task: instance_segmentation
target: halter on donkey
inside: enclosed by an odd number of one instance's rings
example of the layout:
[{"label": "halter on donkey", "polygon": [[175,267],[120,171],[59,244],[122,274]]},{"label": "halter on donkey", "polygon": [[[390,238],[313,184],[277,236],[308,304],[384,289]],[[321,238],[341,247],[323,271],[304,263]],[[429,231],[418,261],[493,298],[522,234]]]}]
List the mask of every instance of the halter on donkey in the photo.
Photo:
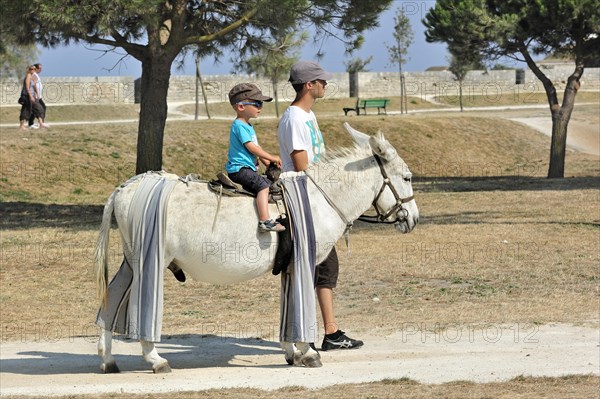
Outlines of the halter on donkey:
[{"label": "halter on donkey", "polygon": [[[277,244],[277,235],[256,232],[256,212],[253,201],[247,198],[231,197],[223,198],[219,209],[219,223],[213,227],[214,216],[217,209],[217,196],[208,190],[206,183],[194,182],[182,183],[176,176],[166,175],[163,184],[169,188],[171,195],[161,195],[155,200],[157,212],[164,212],[164,224],[155,230],[160,243],[158,264],[163,267],[173,264],[196,280],[220,284],[243,282],[269,272],[273,267],[273,249]],[[356,142],[355,148],[330,151],[318,165],[314,165],[306,172],[311,178],[308,189],[313,219],[320,221],[314,225],[317,243],[335,243],[347,229],[349,225],[372,206],[378,210],[380,222],[394,223],[398,232],[409,233],[418,224],[418,209],[413,197],[410,173],[405,163],[382,134],[370,137],[344,124]],[[144,243],[131,243],[133,202],[139,189],[148,190],[143,178],[135,177],[112,193],[105,207],[96,254],[96,274],[99,293],[103,303],[97,322],[103,327],[98,345],[102,372],[118,372],[111,348],[113,332],[129,334],[140,340],[145,360],[151,364],[154,372],[169,372],[170,368],[167,360],[159,356],[154,343],[159,341],[162,310],[162,270],[151,272],[142,268],[138,270],[133,269],[143,254],[134,252]],[[127,286],[119,288],[124,282],[107,284],[108,264],[108,237],[113,212],[117,222],[125,251],[125,258],[122,269],[136,276],[153,276],[152,283],[158,284],[153,305],[154,313],[145,313],[143,299],[128,297]],[[320,366],[319,354],[305,342],[281,343],[289,364]],[[140,304],[136,314],[149,315],[155,334],[149,336],[134,330],[140,327],[128,310],[131,303]],[[224,252],[231,253],[231,248],[241,243],[245,249],[252,248],[253,258],[224,256]],[[321,262],[327,255],[331,246],[317,245],[316,263]],[[153,211],[143,207],[151,217]],[[115,295],[116,290],[124,295]],[[122,323],[111,323],[117,319]]]}]

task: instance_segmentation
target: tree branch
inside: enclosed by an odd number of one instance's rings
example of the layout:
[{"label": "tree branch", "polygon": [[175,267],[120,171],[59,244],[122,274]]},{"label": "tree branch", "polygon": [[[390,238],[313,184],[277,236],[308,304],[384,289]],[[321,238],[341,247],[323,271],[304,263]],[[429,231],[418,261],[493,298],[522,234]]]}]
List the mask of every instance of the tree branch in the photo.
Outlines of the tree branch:
[{"label": "tree branch", "polygon": [[117,46],[122,48],[136,59],[141,60],[142,55],[145,50],[145,46],[133,43],[128,42],[119,32],[115,30],[115,31],[111,32],[111,36],[116,40]]},{"label": "tree branch", "polygon": [[196,44],[198,43],[209,42],[225,35],[246,24],[255,16],[258,11],[259,5],[251,9],[238,20],[227,26],[219,31],[208,35],[196,36],[191,36],[185,40],[185,45]]},{"label": "tree branch", "polygon": [[[128,42],[117,32],[115,31],[110,34],[116,39],[114,41],[112,40],[105,39],[96,35],[90,36],[84,36],[80,38],[90,43],[99,44],[115,47],[120,47],[127,51],[131,55],[135,58],[139,60],[141,55],[145,48],[144,46]],[[114,36],[117,35],[117,37]]]},{"label": "tree branch", "polygon": [[546,92],[549,105],[552,112],[558,111],[559,107],[560,108],[557,96],[556,90],[552,82],[541,70],[531,56],[527,47],[523,42],[518,47],[519,51],[523,56],[528,66],[536,76],[542,83],[544,87]]}]

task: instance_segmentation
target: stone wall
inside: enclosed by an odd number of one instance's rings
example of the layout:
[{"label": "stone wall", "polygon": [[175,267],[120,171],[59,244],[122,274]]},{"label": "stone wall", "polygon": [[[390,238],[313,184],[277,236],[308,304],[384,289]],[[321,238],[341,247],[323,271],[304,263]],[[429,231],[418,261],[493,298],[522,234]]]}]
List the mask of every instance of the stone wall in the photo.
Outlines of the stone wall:
[{"label": "stone wall", "polygon": [[[49,77],[43,76],[45,102],[49,104],[89,104],[131,103],[139,102],[139,80],[132,77]],[[503,70],[499,71],[470,71],[465,80],[462,93],[468,96],[485,95],[491,102],[502,93],[510,93],[516,96],[526,96],[530,93],[544,91],[541,83],[530,70]],[[449,71],[433,71],[431,72],[405,72],[406,91],[408,95],[425,99],[431,96],[458,96],[458,85]],[[399,74],[392,72],[358,72],[358,96],[364,98],[399,96],[400,91]],[[255,82],[266,95],[274,96],[271,82],[246,75],[205,75],[203,81],[209,102],[227,102],[227,94],[234,85],[241,82]],[[168,102],[194,102],[196,89],[194,76],[172,76],[170,82]],[[335,73],[328,86],[327,94],[328,98],[348,98],[350,90],[349,75],[345,73]],[[574,71],[572,66],[550,65],[545,67],[544,71],[553,82],[561,95],[568,77]],[[15,81],[0,81],[0,105],[15,105],[20,92],[21,85]],[[589,68],[584,71],[581,90],[600,90],[600,68]],[[278,98],[284,102],[292,101],[295,94],[290,84],[281,81],[278,85]]]}]

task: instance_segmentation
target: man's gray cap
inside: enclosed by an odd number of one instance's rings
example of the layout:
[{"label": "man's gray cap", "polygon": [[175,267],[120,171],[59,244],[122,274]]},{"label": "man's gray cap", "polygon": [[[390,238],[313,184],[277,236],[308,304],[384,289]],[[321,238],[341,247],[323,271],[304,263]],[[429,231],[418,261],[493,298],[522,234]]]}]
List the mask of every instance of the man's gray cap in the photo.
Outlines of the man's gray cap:
[{"label": "man's gray cap", "polygon": [[308,61],[300,61],[295,63],[291,68],[289,80],[292,84],[301,84],[317,80],[329,80],[334,76],[330,73],[325,71],[321,66],[314,62]]}]

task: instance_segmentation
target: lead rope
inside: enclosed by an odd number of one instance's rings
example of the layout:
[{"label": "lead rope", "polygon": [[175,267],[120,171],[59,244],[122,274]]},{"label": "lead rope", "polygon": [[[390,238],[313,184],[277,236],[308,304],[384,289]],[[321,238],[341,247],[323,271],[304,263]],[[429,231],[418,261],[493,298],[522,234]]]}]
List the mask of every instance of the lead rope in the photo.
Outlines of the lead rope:
[{"label": "lead rope", "polygon": [[217,208],[215,212],[211,232],[214,232],[214,229],[216,224],[218,213],[220,209],[221,203],[222,194],[223,190],[223,186],[221,185],[219,189],[218,199]]},{"label": "lead rope", "polygon": [[342,220],[346,225],[346,227],[343,234],[344,236],[347,249],[347,256],[350,256],[350,252],[349,245],[350,237],[349,235],[353,225],[353,222],[348,220],[345,216],[325,192],[315,181],[311,175],[306,171],[304,171],[305,173],[321,193],[328,203],[338,214]]}]

